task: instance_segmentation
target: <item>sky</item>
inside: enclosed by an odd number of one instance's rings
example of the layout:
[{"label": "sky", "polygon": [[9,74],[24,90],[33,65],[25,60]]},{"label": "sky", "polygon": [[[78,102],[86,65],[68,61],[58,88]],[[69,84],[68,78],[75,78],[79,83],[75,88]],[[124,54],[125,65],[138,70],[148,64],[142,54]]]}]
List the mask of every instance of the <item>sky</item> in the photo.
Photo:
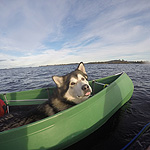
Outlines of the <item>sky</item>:
[{"label": "sky", "polygon": [[84,62],[100,61],[104,61],[120,59],[136,61],[139,60],[150,61],[150,0],[12,0],[0,0],[0,69],[6,68],[25,67],[30,67],[47,65]]}]

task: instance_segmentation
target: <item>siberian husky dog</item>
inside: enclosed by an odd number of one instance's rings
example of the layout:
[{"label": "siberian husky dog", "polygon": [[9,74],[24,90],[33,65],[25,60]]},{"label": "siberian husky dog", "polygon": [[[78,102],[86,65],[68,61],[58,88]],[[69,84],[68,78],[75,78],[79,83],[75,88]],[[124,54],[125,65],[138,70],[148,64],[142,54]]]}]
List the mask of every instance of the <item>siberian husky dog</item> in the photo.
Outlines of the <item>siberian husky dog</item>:
[{"label": "siberian husky dog", "polygon": [[38,106],[33,110],[32,110],[26,114],[20,116],[20,115],[15,116],[12,114],[5,115],[4,117],[0,119],[0,131],[2,131],[21,126],[37,121],[44,118],[55,114],[59,112],[69,108],[88,99],[91,94],[92,90],[88,82],[88,78],[87,74],[85,70],[84,64],[81,62],[78,66],[76,70],[66,75],[62,76],[53,76],[52,78],[56,84],[57,87],[56,88],[53,93],[53,94],[49,100],[42,104]]}]

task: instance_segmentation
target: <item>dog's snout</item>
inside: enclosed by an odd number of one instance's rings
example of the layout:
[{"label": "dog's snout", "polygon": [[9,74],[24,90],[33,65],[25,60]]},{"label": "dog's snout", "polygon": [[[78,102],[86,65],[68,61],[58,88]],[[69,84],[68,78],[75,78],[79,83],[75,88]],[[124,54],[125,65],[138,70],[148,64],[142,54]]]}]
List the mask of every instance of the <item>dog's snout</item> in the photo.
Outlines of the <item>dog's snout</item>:
[{"label": "dog's snout", "polygon": [[85,91],[89,89],[89,86],[86,84],[85,84],[82,86],[82,90]]}]

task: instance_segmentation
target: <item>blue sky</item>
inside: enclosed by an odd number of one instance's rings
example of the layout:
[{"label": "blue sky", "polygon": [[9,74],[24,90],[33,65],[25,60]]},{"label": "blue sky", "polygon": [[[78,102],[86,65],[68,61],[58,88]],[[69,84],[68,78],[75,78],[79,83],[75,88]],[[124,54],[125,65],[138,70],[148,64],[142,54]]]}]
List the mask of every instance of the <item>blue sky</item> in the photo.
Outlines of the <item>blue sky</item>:
[{"label": "blue sky", "polygon": [[70,0],[1,0],[0,5],[0,68],[5,68],[35,66],[47,65],[54,64],[71,63],[83,61],[83,62],[98,61],[104,61],[116,59],[135,60],[145,60],[150,61],[150,0]]}]

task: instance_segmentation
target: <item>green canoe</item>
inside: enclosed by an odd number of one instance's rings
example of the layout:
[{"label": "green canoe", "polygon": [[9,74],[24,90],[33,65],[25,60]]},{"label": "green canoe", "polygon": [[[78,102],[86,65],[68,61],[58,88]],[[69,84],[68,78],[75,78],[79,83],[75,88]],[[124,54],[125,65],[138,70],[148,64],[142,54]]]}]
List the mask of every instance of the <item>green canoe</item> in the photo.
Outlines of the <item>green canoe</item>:
[{"label": "green canoe", "polygon": [[[10,149],[19,150],[23,150],[58,149],[63,149],[78,141],[82,139],[103,125],[114,113],[130,99],[133,93],[134,88],[133,84],[131,80],[126,73],[121,73],[116,75],[115,75],[95,80],[95,82],[90,81],[91,86],[93,87],[94,95],[87,100],[71,108],[61,112],[57,113],[57,114],[39,121],[20,127],[2,132],[0,132],[0,148],[3,150],[12,150]],[[26,105],[39,104],[48,99],[48,95],[52,93],[53,88],[47,89],[41,89],[11,93],[5,94],[7,95],[0,94],[0,99],[7,99],[10,106],[15,105]],[[108,86],[105,85],[108,84]]]}]

